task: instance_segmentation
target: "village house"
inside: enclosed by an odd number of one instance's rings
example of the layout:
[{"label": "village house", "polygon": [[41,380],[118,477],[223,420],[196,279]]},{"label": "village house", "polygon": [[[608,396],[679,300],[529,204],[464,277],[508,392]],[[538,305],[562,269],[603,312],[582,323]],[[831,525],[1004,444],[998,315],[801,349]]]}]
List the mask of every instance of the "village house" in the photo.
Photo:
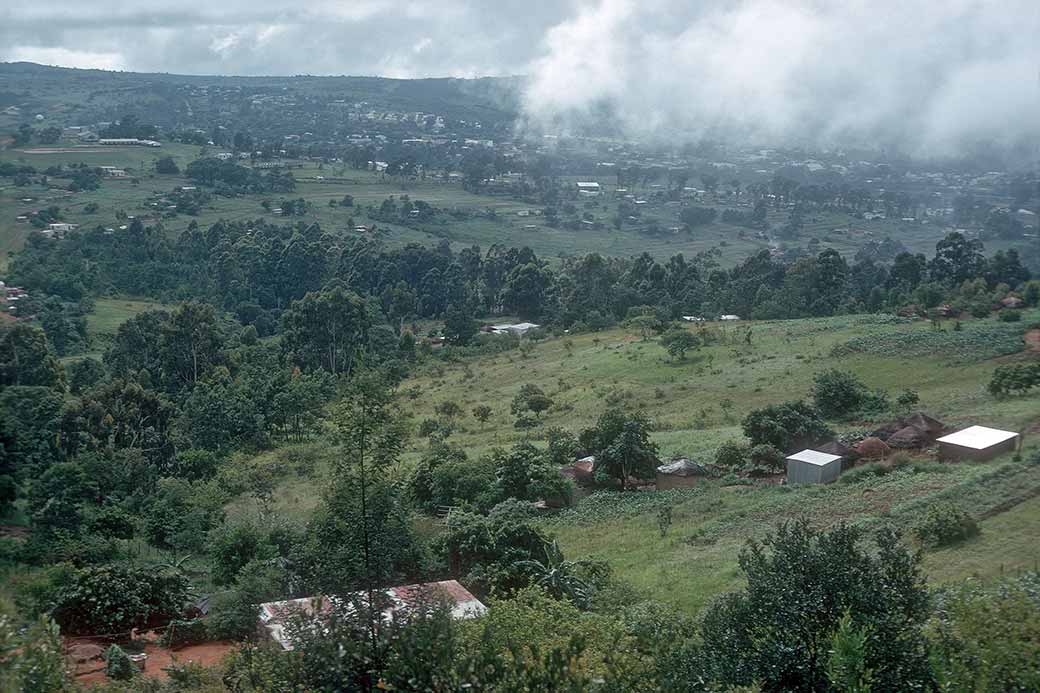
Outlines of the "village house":
[{"label": "village house", "polygon": [[1019,440],[1019,433],[975,425],[937,439],[939,459],[944,460],[970,459],[977,461],[987,461],[1001,454],[1013,451],[1017,448]]},{"label": "village house", "polygon": [[[385,601],[381,615],[383,622],[390,622],[398,614],[436,602],[444,602],[450,609],[452,619],[464,620],[481,617],[487,612],[486,606],[455,580],[448,580],[422,584],[414,584],[392,587],[379,590],[381,596]],[[287,628],[294,619],[303,619],[320,628],[322,619],[326,618],[337,608],[351,609],[353,604],[365,601],[366,595],[360,591],[351,595],[345,600],[339,597],[321,595],[313,597],[260,604],[259,625],[262,633],[286,650],[293,650],[292,637]]]},{"label": "village house", "polygon": [[692,461],[686,458],[678,458],[666,464],[657,467],[655,477],[656,490],[661,491],[676,488],[680,488],[694,486],[704,479],[710,477],[710,472],[706,466]]}]

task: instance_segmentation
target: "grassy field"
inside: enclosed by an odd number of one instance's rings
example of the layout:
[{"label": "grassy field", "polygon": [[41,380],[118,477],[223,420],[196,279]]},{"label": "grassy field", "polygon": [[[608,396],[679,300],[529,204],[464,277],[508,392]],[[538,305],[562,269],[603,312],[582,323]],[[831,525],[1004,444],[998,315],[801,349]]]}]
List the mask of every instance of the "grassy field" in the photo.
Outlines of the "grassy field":
[{"label": "grassy field", "polygon": [[149,301],[115,298],[97,299],[93,313],[87,314],[87,327],[90,340],[90,351],[66,357],[60,360],[67,364],[87,357],[100,358],[104,352],[111,337],[115,335],[120,325],[127,320],[144,311],[161,308],[162,304]]},{"label": "grassy field", "polygon": [[[640,591],[694,615],[718,593],[739,586],[738,552],[748,539],[759,538],[779,521],[803,517],[819,527],[843,521],[870,529],[886,522],[908,529],[931,503],[949,500],[981,520],[981,535],[958,546],[925,553],[923,567],[932,584],[946,584],[972,576],[986,579],[1034,568],[1040,560],[1040,465],[1030,461],[1038,445],[1032,434],[1040,428],[1040,392],[996,401],[983,388],[996,364],[1037,357],[1021,351],[1021,333],[1040,316],[1036,310],[1021,323],[1008,324],[989,319],[967,322],[962,330],[933,331],[928,322],[896,320],[885,316],[851,316],[825,319],[710,325],[723,332],[722,342],[677,363],[669,360],[660,346],[624,329],[543,340],[525,358],[519,350],[496,355],[430,361],[402,385],[404,407],[415,423],[432,416],[439,401],[456,400],[466,411],[451,439],[474,456],[522,440],[527,435],[514,429],[507,405],[522,383],[537,383],[557,402],[533,435],[535,442],[549,424],[575,431],[592,423],[609,401],[644,408],[657,422],[654,436],[664,457],[682,454],[706,460],[722,440],[741,437],[738,420],[751,408],[807,394],[814,372],[833,367],[849,368],[872,385],[894,393],[909,387],[921,395],[921,407],[953,426],[981,423],[1027,432],[1021,463],[1009,456],[984,464],[934,464],[925,453],[891,474],[821,487],[790,487],[709,480],[694,488],[659,493],[593,494],[572,508],[544,520],[546,530],[558,538],[568,557],[604,559],[618,576]],[[337,452],[321,440],[234,459],[234,465],[256,465],[277,471],[279,482],[270,509],[302,523],[320,499],[320,485]],[[91,335],[100,339],[113,333],[122,321],[156,304],[122,299],[104,299],[89,320]],[[247,493],[228,505],[228,518],[255,517],[258,505]],[[414,436],[396,473],[404,477],[427,444]],[[495,416],[482,427],[468,413],[481,402],[491,405]],[[658,509],[671,507],[671,525],[663,536],[658,525]],[[869,421],[843,423],[838,429],[867,428]],[[420,521],[423,533],[439,532],[438,525]]]},{"label": "grassy field", "polygon": [[[656,438],[664,455],[704,456],[725,440],[739,435],[739,421],[749,410],[782,400],[807,396],[815,372],[837,367],[852,370],[871,386],[896,394],[910,388],[920,393],[921,407],[953,425],[969,423],[997,424],[1017,430],[1029,425],[1037,414],[1040,396],[995,400],[984,391],[996,362],[992,357],[1021,350],[1021,334],[1040,313],[1035,311],[1021,323],[1001,323],[992,318],[966,322],[963,330],[933,331],[927,321],[906,321],[887,316],[862,315],[809,320],[727,323],[686,329],[709,329],[719,333],[719,343],[689,355],[685,361],[672,361],[656,341],[644,341],[636,334],[622,329],[550,339],[538,343],[527,357],[519,351],[429,366],[403,386],[416,397],[407,400],[407,408],[417,421],[434,416],[435,405],[446,400],[456,401],[466,413],[453,440],[474,452],[520,440],[527,434],[513,428],[509,404],[524,383],[536,384],[554,399],[555,406],[545,415],[543,428],[554,425],[574,430],[590,425],[610,401],[644,409],[656,422]],[[494,415],[483,428],[469,414],[476,405],[489,405]],[[870,422],[851,422],[845,428],[867,427]]]},{"label": "grassy field", "polygon": [[[457,401],[467,413],[452,438],[473,456],[523,439],[527,434],[513,428],[508,404],[523,383],[537,383],[556,403],[533,437],[552,424],[574,431],[591,424],[610,401],[643,408],[656,422],[655,438],[664,457],[680,454],[707,461],[721,441],[742,437],[738,421],[751,409],[782,400],[807,396],[815,372],[835,367],[849,369],[873,386],[895,394],[907,388],[919,392],[922,408],[955,427],[978,423],[1029,432],[1040,426],[1040,394],[997,400],[987,394],[984,387],[997,363],[1036,357],[1022,352],[1021,334],[1040,314],[1035,312],[1015,328],[991,319],[968,322],[961,331],[934,331],[926,321],[902,321],[883,316],[854,316],[812,320],[715,325],[725,334],[723,341],[676,364],[657,343],[620,330],[540,341],[527,358],[517,351],[434,365],[404,384],[407,406],[416,422],[432,417],[439,401]],[[930,579],[939,584],[976,574],[984,577],[1031,566],[1040,559],[1040,546],[1035,541],[1040,502],[1015,503],[1040,490],[1040,465],[1008,462],[1009,457],[984,465],[917,465],[883,477],[822,487],[796,488],[766,485],[728,486],[713,480],[694,490],[668,493],[594,496],[547,522],[569,557],[605,559],[629,584],[694,614],[715,594],[739,584],[738,551],[747,539],[760,536],[778,520],[805,517],[820,526],[843,520],[868,527],[887,520],[907,528],[931,501],[948,497],[980,519],[1009,506],[1011,510],[985,519],[981,537],[963,546],[926,555],[925,566]],[[495,415],[483,428],[468,415],[477,404],[491,405]],[[672,527],[661,537],[656,514],[661,504],[672,507]],[[840,430],[868,429],[871,421],[852,421],[835,426]],[[291,493],[301,510],[310,506],[296,486]],[[406,460],[419,455],[422,445],[416,441]],[[1025,457],[1037,444],[1027,435]],[[751,344],[743,338],[750,327]]]},{"label": "grassy field", "polygon": [[[617,575],[647,595],[672,604],[691,615],[697,613],[718,593],[739,587],[741,579],[737,558],[746,540],[760,538],[780,521],[804,518],[820,528],[842,521],[868,529],[886,522],[907,530],[930,503],[949,497],[976,516],[1040,490],[1040,464],[991,461],[988,465],[922,465],[859,483],[838,483],[823,487],[727,486],[712,480],[690,491],[672,492],[657,505],[671,507],[672,524],[662,537],[654,508],[626,513],[626,500],[610,493],[602,502],[586,503],[549,521],[547,529],[555,534],[568,557],[602,559],[611,565]],[[1040,559],[1040,547],[1035,540],[1040,518],[1040,503],[1034,498],[982,522],[980,535],[971,541],[924,555],[923,569],[932,584],[943,584],[971,577],[987,578],[1034,567]]]},{"label": "grassy field", "polygon": [[113,298],[96,300],[94,312],[88,315],[87,321],[89,333],[93,338],[102,338],[114,335],[122,323],[139,314],[146,311],[160,308],[161,304],[149,301]]},{"label": "grassy field", "polygon": [[[266,196],[276,206],[281,197],[302,198],[311,203],[307,215],[290,220],[262,209],[263,196],[217,197],[196,217],[182,215],[161,221],[169,234],[177,235],[193,221],[205,227],[219,220],[265,219],[273,224],[315,220],[326,229],[353,235],[347,222],[374,224],[355,208],[329,207],[329,202],[350,193],[358,204],[380,204],[387,196],[405,194],[444,209],[463,209],[474,214],[469,220],[419,226],[378,223],[383,232],[379,237],[392,246],[416,242],[428,244],[447,238],[456,249],[476,244],[485,249],[496,243],[529,247],[548,258],[592,252],[625,257],[647,251],[660,259],[681,252],[688,256],[717,248],[722,264],[729,267],[769,244],[752,232],[719,222],[687,232],[646,235],[629,224],[617,231],[612,224],[618,199],[609,191],[603,197],[576,202],[579,209],[603,224],[601,230],[549,228],[542,217],[532,214],[540,207],[503,197],[466,192],[458,182],[445,182],[431,178],[411,182],[391,179],[380,174],[306,161],[294,161],[292,170],[299,183],[294,194]],[[78,163],[120,166],[131,175],[124,179],[104,179],[99,190],[72,194],[63,189],[67,183],[57,179],[53,188],[35,183],[24,187],[0,186],[0,272],[5,268],[10,254],[20,248],[31,228],[14,220],[20,213],[58,204],[66,221],[92,227],[99,224],[117,228],[116,212],[155,220],[150,198],[191,182],[182,176],[154,174],[154,161],[161,156],[172,155],[182,170],[204,150],[194,145],[166,144],[162,148],[79,146],[36,147],[0,151],[0,160],[30,164],[40,171],[55,165]],[[851,257],[863,244],[889,236],[902,240],[912,251],[930,253],[946,231],[940,227],[889,220],[861,221],[841,214],[825,213],[808,218],[801,238],[792,245],[803,245],[814,239]],[[643,212],[644,219],[655,219],[663,230],[677,226],[680,207],[675,203],[654,203]],[[787,219],[784,213],[770,213],[771,224],[781,224]],[[632,189],[638,195],[653,193],[653,189]],[[91,202],[99,208],[92,214],[84,211]],[[725,205],[725,200],[710,200],[702,204]],[[611,181],[604,180],[605,190],[613,190]]]}]

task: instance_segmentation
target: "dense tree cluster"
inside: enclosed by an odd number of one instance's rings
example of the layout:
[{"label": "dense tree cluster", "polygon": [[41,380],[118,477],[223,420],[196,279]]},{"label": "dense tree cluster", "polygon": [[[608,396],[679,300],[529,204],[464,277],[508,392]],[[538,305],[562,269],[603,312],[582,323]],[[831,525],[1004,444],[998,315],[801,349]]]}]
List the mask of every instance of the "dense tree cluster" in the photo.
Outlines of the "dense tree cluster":
[{"label": "dense tree cluster", "polygon": [[678,254],[662,264],[646,254],[626,260],[593,255],[565,258],[555,270],[529,250],[494,246],[485,253],[475,247],[453,252],[446,243],[430,248],[414,245],[392,250],[372,240],[327,233],[316,224],[276,226],[258,222],[219,222],[205,231],[193,224],[177,239],[170,239],[159,226],[147,228],[136,221],[125,234],[106,234],[101,229],[54,240],[34,235],[12,265],[12,280],[32,290],[72,299],[71,293],[116,291],[159,298],[198,297],[236,313],[246,324],[255,324],[261,337],[275,330],[281,313],[293,302],[334,282],[370,303],[392,323],[453,315],[453,340],[463,344],[473,332],[458,313],[510,313],[564,327],[597,329],[626,318],[632,308],[651,305],[668,316],[736,314],[748,318],[790,318],[898,308],[912,303],[927,309],[947,300],[969,308],[993,301],[979,293],[979,283],[988,293],[1024,286],[1030,276],[1013,249],[984,257],[981,244],[954,233],[938,243],[934,258],[902,252],[888,265],[866,257],[851,265],[833,249],[783,265],[764,251],[725,271],[710,253],[687,259]]}]

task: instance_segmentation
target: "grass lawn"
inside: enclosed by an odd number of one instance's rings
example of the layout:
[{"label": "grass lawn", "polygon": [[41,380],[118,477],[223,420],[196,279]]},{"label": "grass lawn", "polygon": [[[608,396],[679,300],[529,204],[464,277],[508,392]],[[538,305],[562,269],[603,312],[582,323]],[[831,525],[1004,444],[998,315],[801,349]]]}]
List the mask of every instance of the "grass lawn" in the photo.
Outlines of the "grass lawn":
[{"label": "grass lawn", "polygon": [[979,536],[960,545],[932,552],[926,556],[925,567],[931,579],[938,583],[952,582],[970,576],[986,579],[1026,571],[1040,571],[1040,497],[1035,497],[981,522]]}]

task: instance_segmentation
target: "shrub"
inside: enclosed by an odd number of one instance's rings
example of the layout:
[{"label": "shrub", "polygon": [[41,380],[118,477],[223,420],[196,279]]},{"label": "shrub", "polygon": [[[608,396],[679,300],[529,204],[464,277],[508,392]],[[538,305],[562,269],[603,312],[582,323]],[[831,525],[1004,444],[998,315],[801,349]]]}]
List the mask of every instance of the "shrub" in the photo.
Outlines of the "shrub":
[{"label": "shrub", "polygon": [[105,632],[123,632],[157,619],[170,618],[178,614],[187,600],[189,583],[185,575],[152,567],[130,568],[114,565],[80,569],[73,574],[58,589],[54,599],[53,617],[66,632],[76,633]]},{"label": "shrub", "polygon": [[899,394],[896,400],[897,404],[904,410],[910,410],[918,404],[920,400],[919,394],[913,390],[908,389]]},{"label": "shrub", "polygon": [[171,621],[162,639],[163,646],[168,648],[175,649],[205,642],[209,639],[206,623],[201,618],[192,620],[177,620]]},{"label": "shrub", "polygon": [[[929,690],[930,675],[922,627],[930,612],[929,596],[915,555],[909,552],[895,532],[884,528],[869,536],[859,529],[841,525],[826,531],[812,530],[806,520],[783,525],[761,542],[750,542],[741,553],[739,564],[748,581],[741,591],[720,596],[701,616],[698,639],[687,651],[688,673],[673,687],[677,690],[731,690],[756,684],[763,691],[791,691],[832,690],[827,677],[828,652],[841,619],[848,613],[855,629],[872,631],[862,654],[863,668],[871,671],[873,691]],[[835,570],[833,566],[856,566],[855,570]]]},{"label": "shrub", "polygon": [[886,402],[885,395],[880,392],[871,392],[864,383],[851,372],[833,369],[817,374],[814,380],[813,395],[815,407],[824,417],[841,418],[857,412],[868,410],[876,411],[884,408]]},{"label": "shrub", "polygon": [[998,319],[1003,322],[1017,322],[1021,321],[1021,311],[1017,310],[1006,309],[998,312]]},{"label": "shrub", "polygon": [[938,503],[929,507],[925,514],[913,528],[913,534],[922,545],[932,548],[937,548],[951,545],[967,539],[979,533],[978,525],[969,514],[950,503]]},{"label": "shrub", "polygon": [[857,483],[865,481],[885,475],[893,471],[893,468],[884,464],[875,462],[858,466],[842,474],[839,478],[840,483],[849,484]]},{"label": "shrub", "polygon": [[955,590],[941,592],[937,595],[938,603],[929,626],[933,667],[939,691],[983,691],[988,690],[1019,691],[1040,690],[1040,669],[1035,665],[1040,659],[1040,575],[1034,572],[990,586],[983,586],[974,580]]},{"label": "shrub", "polygon": [[521,564],[525,561],[542,560],[548,539],[542,530],[532,524],[518,520],[513,513],[497,513],[493,516],[484,517],[476,514],[461,513],[454,518],[447,531],[436,540],[435,544],[466,579],[467,584],[483,592],[493,589],[508,591],[524,587],[530,583],[530,577]]},{"label": "shrub", "polygon": [[724,469],[732,470],[742,468],[747,460],[750,451],[748,447],[736,441],[731,440],[723,443],[716,451],[714,461],[716,465]]},{"label": "shrub", "polygon": [[781,403],[752,411],[742,420],[742,429],[753,445],[769,444],[782,451],[787,451],[795,447],[801,447],[831,437],[833,433],[824,422],[815,408],[800,400]]},{"label": "shrub", "polygon": [[749,455],[751,463],[756,467],[764,468],[772,472],[781,472],[785,467],[785,458],[782,452],[774,446],[767,444],[761,444],[751,448]]},{"label": "shrub", "polygon": [[547,430],[548,453],[550,461],[556,465],[561,466],[572,463],[578,453],[578,441],[576,435],[562,428],[553,426]]},{"label": "shrub", "polygon": [[137,671],[136,666],[125,651],[118,644],[112,644],[105,653],[106,667],[106,673],[107,677],[113,680],[125,681],[131,679]]},{"label": "shrub", "polygon": [[422,421],[419,426],[418,431],[419,436],[424,437],[443,440],[449,436],[454,432],[454,427],[450,422],[427,418]]},{"label": "shrub", "polygon": [[1025,392],[1040,384],[1040,363],[1031,363],[1029,364],[1015,364],[1001,365],[996,368],[990,382],[987,387],[992,396],[998,397]]}]

